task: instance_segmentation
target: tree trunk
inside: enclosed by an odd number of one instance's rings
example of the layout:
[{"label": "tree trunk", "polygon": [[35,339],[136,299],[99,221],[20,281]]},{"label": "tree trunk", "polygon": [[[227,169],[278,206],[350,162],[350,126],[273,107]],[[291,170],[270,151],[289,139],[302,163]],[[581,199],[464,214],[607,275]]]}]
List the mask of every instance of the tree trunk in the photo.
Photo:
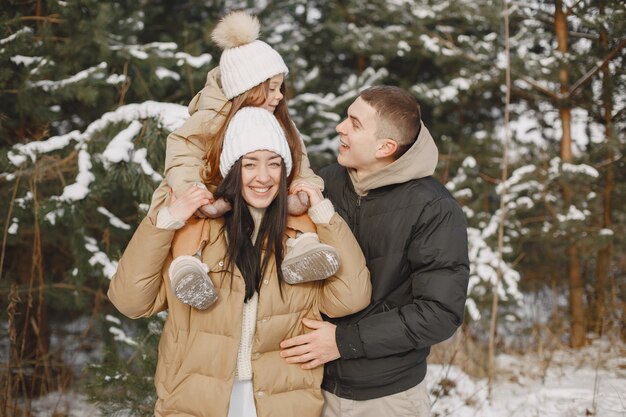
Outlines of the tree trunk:
[{"label": "tree trunk", "polygon": [[359,55],[357,61],[357,72],[358,74],[362,74],[366,68],[366,57],[363,55]]},{"label": "tree trunk", "polygon": [[[603,328],[603,323],[606,307],[606,290],[611,259],[612,249],[610,241],[607,245],[599,250],[597,256],[597,263],[595,288],[594,331],[599,334],[602,334]],[[602,69],[603,82],[603,88],[602,92],[603,100],[606,142],[608,146],[607,160],[612,161],[614,158],[613,143],[613,135],[612,112],[613,111],[610,81],[610,73],[607,63]],[[614,186],[614,164],[610,161],[607,166],[605,177],[605,184],[602,195],[603,209],[603,213],[602,228],[610,228],[612,224],[612,218],[611,214],[612,204],[612,194]],[[600,45],[603,52],[608,50],[608,39],[606,31],[602,30],[600,33]],[[604,14],[602,8],[600,14]]]},{"label": "tree trunk", "polygon": [[608,269],[610,264],[611,252],[611,246],[609,243],[607,246],[599,250],[597,254],[596,276],[595,289],[595,299],[594,318],[593,331],[599,335],[602,335],[603,331],[604,317],[605,313],[606,295],[605,291],[607,283]]},{"label": "tree trunk", "polygon": [[[575,244],[571,243],[567,250],[568,258],[568,278],[570,294],[571,336],[570,341],[571,346],[576,348],[585,345],[585,333],[583,291],[583,285],[578,256],[578,249]],[[563,101],[559,105],[559,110],[562,126],[561,151],[561,158],[563,162],[572,162],[571,115],[571,105]],[[566,54],[568,50],[567,37],[567,25],[566,16],[563,10],[562,0],[555,0],[555,27],[558,49],[561,53]],[[568,92],[568,69],[563,65],[559,72],[560,91],[563,96]],[[563,184],[564,203],[566,210],[571,202],[572,194],[568,184]]]},{"label": "tree trunk", "polygon": [[[562,124],[561,153],[561,159],[565,162],[571,162],[572,158],[571,119],[571,108],[568,103],[562,102],[559,105],[559,111]],[[566,16],[562,8],[562,0],[556,0],[555,25],[555,30],[557,41],[557,45],[559,52],[566,54],[568,50],[567,37],[567,25]],[[568,81],[569,75],[566,67],[563,65],[559,72],[560,92],[564,96],[568,90]]]},{"label": "tree trunk", "polygon": [[568,248],[569,266],[570,308],[571,320],[571,328],[570,345],[575,348],[584,346],[586,342],[585,330],[585,314],[583,300],[583,295],[584,287],[578,257],[578,248],[573,244]]},{"label": "tree trunk", "polygon": [[563,106],[559,110],[562,125],[561,152],[561,158],[563,162],[572,162],[572,149],[571,126],[571,108]]},{"label": "tree trunk", "polygon": [[11,340],[10,353],[11,372],[15,372],[16,377],[11,388],[13,398],[34,398],[48,393],[52,388],[51,358],[49,353],[50,339],[48,320],[43,291],[44,285],[41,233],[39,226],[37,182],[40,175],[34,174],[30,189],[34,198],[33,219],[33,235],[31,264],[22,264],[16,274],[19,278],[18,288],[27,290],[21,301],[15,307],[14,323],[15,340]]}]

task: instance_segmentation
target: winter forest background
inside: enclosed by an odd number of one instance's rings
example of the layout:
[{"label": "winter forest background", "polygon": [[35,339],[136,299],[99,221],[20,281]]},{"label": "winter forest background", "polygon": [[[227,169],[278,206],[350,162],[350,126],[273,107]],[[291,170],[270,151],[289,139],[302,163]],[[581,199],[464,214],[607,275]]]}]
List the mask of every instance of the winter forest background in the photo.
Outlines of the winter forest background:
[{"label": "winter forest background", "polygon": [[441,155],[436,175],[462,204],[469,224],[471,277],[465,324],[454,338],[432,350],[428,378],[435,415],[536,416],[626,416],[626,172],[624,155],[626,151],[626,8],[622,0],[489,1],[485,0],[312,0],[218,1],[4,0],[0,12],[0,416],[127,415],[150,415],[154,400],[153,376],[157,343],[163,317],[134,321],[122,317],[106,299],[106,290],[120,256],[148,206],[151,194],[161,178],[166,135],[187,118],[187,102],[203,87],[207,72],[218,64],[220,51],[209,40],[210,31],[227,10],[244,9],[260,15],[263,39],[280,51],[289,67],[290,108],[316,169],[334,160],[338,141],[333,129],[362,88],[382,83],[403,86],[418,98]]}]

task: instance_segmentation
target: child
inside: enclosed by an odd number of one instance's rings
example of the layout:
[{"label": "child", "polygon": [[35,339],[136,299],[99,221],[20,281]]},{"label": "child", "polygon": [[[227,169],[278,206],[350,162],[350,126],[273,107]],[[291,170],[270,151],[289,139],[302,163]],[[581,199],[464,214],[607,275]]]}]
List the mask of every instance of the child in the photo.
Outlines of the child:
[{"label": "child", "polygon": [[[190,117],[183,126],[168,136],[166,155],[165,178],[153,196],[150,213],[157,211],[167,203],[170,190],[178,197],[191,186],[208,187],[213,193],[222,179],[218,168],[224,134],[229,121],[240,107],[251,106],[264,107],[275,115],[284,130],[293,153],[302,157],[294,159],[294,168],[289,178],[294,184],[309,183],[323,190],[323,181],[310,170],[304,146],[289,116],[284,99],[284,75],[289,71],[279,54],[266,43],[258,39],[259,24],[257,19],[243,12],[234,12],[222,19],[213,32],[212,37],[223,50],[219,67],[208,73],[206,86],[189,104]],[[203,226],[205,217],[219,217],[230,208],[228,202],[218,199],[200,209],[175,236],[172,246],[173,258],[169,273],[176,296],[183,302],[200,309],[206,309],[218,298],[207,274],[207,268],[196,256],[206,244]],[[285,281],[292,284],[331,277],[339,268],[339,255],[333,247],[320,243],[311,220],[305,216],[290,216],[288,223],[291,235],[286,244],[286,252],[281,267]],[[300,214],[308,208],[307,194],[289,196],[290,214]],[[175,225],[176,219],[169,219]]]}]

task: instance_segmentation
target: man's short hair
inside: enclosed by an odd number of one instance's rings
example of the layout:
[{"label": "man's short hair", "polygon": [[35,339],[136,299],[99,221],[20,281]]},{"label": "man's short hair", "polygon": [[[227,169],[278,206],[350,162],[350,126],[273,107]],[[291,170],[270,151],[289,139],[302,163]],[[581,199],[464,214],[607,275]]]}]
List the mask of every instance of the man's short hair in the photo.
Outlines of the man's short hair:
[{"label": "man's short hair", "polygon": [[421,125],[421,112],[419,104],[413,96],[401,88],[393,86],[373,86],[361,92],[360,97],[371,106],[375,109],[379,118],[376,135],[378,140],[388,138],[394,140],[398,145],[398,149],[394,155],[395,160],[405,153],[415,142],[419,133]]}]

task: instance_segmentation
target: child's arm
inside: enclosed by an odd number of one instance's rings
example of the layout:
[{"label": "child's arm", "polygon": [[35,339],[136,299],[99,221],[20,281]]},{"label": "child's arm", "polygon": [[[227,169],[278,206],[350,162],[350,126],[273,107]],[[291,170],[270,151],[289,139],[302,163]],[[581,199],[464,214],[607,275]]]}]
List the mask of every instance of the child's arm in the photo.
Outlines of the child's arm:
[{"label": "child's arm", "polygon": [[302,155],[300,167],[300,172],[296,173],[292,181],[292,190],[294,185],[300,183],[304,183],[313,185],[320,189],[320,191],[324,191],[324,183],[321,177],[317,176],[310,167],[310,163],[304,142],[301,138],[302,146]]},{"label": "child's arm", "polygon": [[192,185],[195,183],[202,183],[200,172],[204,165],[203,157],[205,153],[205,149],[201,139],[197,136],[181,136],[178,130],[173,132],[168,136],[167,141],[165,164],[165,177],[168,184],[173,190],[174,194],[178,197]]},{"label": "child's arm", "polygon": [[170,134],[167,139],[165,163],[165,177],[154,192],[152,197],[148,215],[155,215],[160,209],[166,205],[169,200],[170,192],[178,197],[195,183],[203,184],[200,174],[204,164],[203,158],[204,154],[203,145],[198,136],[184,136],[180,134],[182,129],[187,129],[181,133],[185,133],[193,128],[188,126],[197,122],[190,123],[189,120],[183,126]]},{"label": "child's arm", "polygon": [[219,68],[215,68],[208,73],[205,86],[192,100],[189,105],[190,116],[184,124],[169,135],[167,141],[165,164],[165,179],[178,197],[194,183],[202,183],[200,173],[206,163],[203,159],[207,149],[207,141],[223,125],[225,117],[230,109],[230,103],[223,94],[219,84]]},{"label": "child's arm", "polygon": [[300,184],[308,184],[317,188],[322,192],[324,189],[324,184],[322,178],[316,175],[311,168],[304,142],[302,140],[302,157],[300,167],[300,172],[295,175],[290,188],[290,195],[288,199],[288,214],[297,216],[304,214],[310,206],[309,198],[307,194],[303,192],[297,193],[293,190]]},{"label": "child's arm", "polygon": [[321,177],[317,176],[313,171],[310,166],[310,164],[306,150],[306,147],[303,141],[302,146],[302,157],[300,167],[300,172],[295,175],[292,184],[301,183],[305,183],[313,185],[320,189],[320,191],[324,191],[324,183]]}]

